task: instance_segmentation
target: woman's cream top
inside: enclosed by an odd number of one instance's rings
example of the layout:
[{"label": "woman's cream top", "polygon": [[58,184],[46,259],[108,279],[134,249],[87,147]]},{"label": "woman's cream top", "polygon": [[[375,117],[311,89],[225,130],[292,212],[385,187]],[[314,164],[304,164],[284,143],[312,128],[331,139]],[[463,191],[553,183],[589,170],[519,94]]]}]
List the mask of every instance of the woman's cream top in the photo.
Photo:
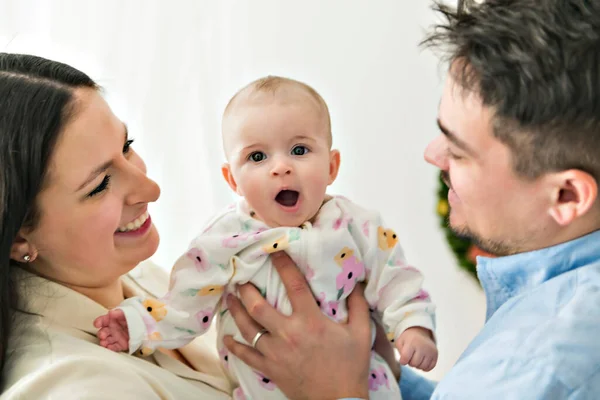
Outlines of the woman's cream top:
[{"label": "woman's cream top", "polygon": [[[230,399],[231,387],[225,377],[216,354],[216,344],[204,335],[179,350],[194,369],[160,352],[155,352],[151,357],[143,358],[125,353],[116,353],[99,346],[93,322],[95,318],[106,313],[107,309],[76,291],[24,271],[15,271],[21,292],[21,298],[25,300],[27,313],[18,313],[8,351],[8,358],[2,381],[3,386],[0,400],[27,399],[192,399]],[[165,271],[150,262],[145,262],[123,278],[124,290],[133,295],[141,294],[159,297],[167,291],[168,277]]]}]

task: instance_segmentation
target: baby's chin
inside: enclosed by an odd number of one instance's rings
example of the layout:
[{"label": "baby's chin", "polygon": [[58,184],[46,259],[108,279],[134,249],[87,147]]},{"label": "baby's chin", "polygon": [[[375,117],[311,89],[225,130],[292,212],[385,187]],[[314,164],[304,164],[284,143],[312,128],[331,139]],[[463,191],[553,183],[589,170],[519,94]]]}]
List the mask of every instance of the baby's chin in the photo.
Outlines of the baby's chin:
[{"label": "baby's chin", "polygon": [[310,214],[300,215],[280,216],[279,217],[269,221],[265,221],[271,228],[277,227],[300,227],[308,221],[312,222],[312,220],[317,213],[312,213]]},{"label": "baby's chin", "polygon": [[306,220],[305,219],[283,218],[284,219],[279,219],[267,222],[267,225],[272,228],[281,227],[299,227],[303,225]]}]

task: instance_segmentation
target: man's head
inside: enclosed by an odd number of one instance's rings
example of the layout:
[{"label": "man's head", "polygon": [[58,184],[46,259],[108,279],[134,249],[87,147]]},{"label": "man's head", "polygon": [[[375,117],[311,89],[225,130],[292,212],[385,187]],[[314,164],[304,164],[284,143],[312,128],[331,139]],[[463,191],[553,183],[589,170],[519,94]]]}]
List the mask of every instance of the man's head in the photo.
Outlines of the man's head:
[{"label": "man's head", "polygon": [[470,1],[460,2],[457,12],[439,4],[438,9],[446,19],[423,43],[427,46],[442,50],[451,65],[440,105],[438,121],[442,134],[429,145],[425,153],[426,160],[442,170],[450,187],[450,224],[457,233],[471,237],[486,250],[501,255],[537,249],[575,238],[600,228],[600,207],[598,199],[598,183],[600,179],[600,0],[488,0],[479,4]]},{"label": "man's head", "polygon": [[308,85],[291,79],[270,76],[253,82],[238,92],[230,101],[225,110],[222,125],[223,144],[228,162],[222,169],[223,175],[232,189],[245,198],[255,215],[270,226],[298,226],[315,216],[324,199],[327,187],[336,178],[340,161],[339,151],[331,150],[332,140],[329,112],[326,104],[319,94]]}]

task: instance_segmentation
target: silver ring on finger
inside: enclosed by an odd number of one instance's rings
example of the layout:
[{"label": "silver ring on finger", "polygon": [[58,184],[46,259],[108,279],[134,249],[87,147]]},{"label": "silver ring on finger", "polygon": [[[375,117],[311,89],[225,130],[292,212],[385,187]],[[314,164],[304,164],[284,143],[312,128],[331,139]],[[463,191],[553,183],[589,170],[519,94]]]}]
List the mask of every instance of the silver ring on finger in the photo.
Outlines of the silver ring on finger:
[{"label": "silver ring on finger", "polygon": [[266,329],[262,328],[261,330],[257,332],[252,341],[251,346],[255,349],[258,342],[263,335],[268,332]]}]

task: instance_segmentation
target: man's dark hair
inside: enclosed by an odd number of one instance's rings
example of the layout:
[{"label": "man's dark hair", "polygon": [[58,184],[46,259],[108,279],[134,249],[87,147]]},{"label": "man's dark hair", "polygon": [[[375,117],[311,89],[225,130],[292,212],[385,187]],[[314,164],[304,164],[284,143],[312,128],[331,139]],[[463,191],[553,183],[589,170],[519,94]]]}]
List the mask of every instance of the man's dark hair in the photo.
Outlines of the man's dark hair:
[{"label": "man's dark hair", "polygon": [[522,176],[534,179],[547,172],[578,169],[588,172],[600,183],[600,0],[486,0],[478,2],[464,0],[455,9],[436,2],[434,9],[444,18],[421,43],[426,47],[441,51],[444,60],[450,62],[453,79],[464,89],[478,94],[484,105],[495,110],[494,135],[512,150],[516,172]]}]

